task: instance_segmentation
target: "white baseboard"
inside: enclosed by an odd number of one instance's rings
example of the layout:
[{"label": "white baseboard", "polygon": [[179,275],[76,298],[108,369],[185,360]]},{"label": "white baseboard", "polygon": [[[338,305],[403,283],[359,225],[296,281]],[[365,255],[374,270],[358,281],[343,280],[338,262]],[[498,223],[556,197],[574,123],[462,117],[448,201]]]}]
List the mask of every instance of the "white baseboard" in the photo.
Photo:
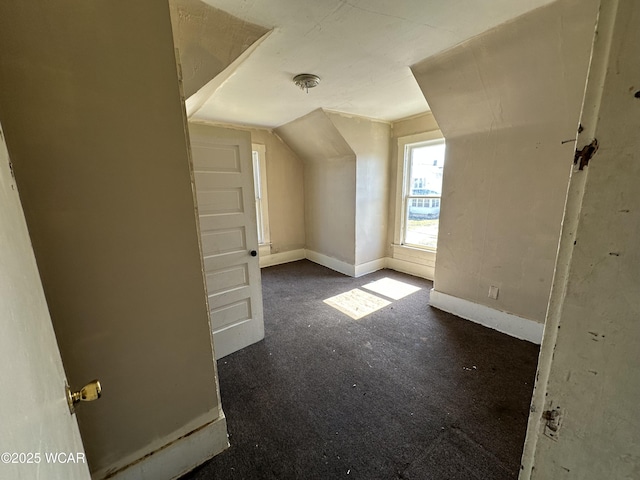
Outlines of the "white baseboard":
[{"label": "white baseboard", "polygon": [[326,267],[344,274],[348,276],[355,277],[355,266],[346,262],[328,256],[311,250],[306,250],[306,258],[311,261]]},{"label": "white baseboard", "polygon": [[299,249],[290,251],[261,256],[259,260],[261,268],[297,261],[305,258],[313,262],[352,277],[358,277],[386,268],[434,281],[434,266],[411,262],[405,260],[386,257],[362,264],[358,265],[353,265],[317,252],[312,250]]},{"label": "white baseboard", "polygon": [[229,447],[227,432],[226,419],[221,409],[218,418],[186,433],[156,449],[152,449],[150,453],[140,452],[129,457],[128,464],[115,470],[111,467],[92,474],[92,480],[175,480]]},{"label": "white baseboard", "polygon": [[427,279],[433,281],[434,277],[435,269],[433,266],[425,265],[392,258],[386,258],[386,268],[388,268],[400,272]]},{"label": "white baseboard", "polygon": [[291,262],[301,260],[306,258],[306,253],[305,249],[298,249],[296,250],[286,251],[263,256],[260,256],[259,261],[260,268],[262,268]]},{"label": "white baseboard", "polygon": [[355,277],[359,277],[385,268],[387,267],[387,258],[383,257],[360,265],[355,265],[354,269]]},{"label": "white baseboard", "polygon": [[430,305],[463,318],[499,331],[519,339],[525,340],[540,345],[542,338],[544,325],[538,322],[472,302],[440,292],[432,289],[430,293]]}]

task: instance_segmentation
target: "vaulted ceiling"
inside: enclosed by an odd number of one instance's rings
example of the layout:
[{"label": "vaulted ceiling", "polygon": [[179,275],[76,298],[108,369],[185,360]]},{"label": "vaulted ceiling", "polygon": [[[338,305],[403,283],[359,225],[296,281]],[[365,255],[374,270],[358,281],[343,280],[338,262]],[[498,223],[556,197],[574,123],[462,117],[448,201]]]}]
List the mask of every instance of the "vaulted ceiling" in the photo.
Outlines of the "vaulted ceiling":
[{"label": "vaulted ceiling", "polygon": [[[171,0],[182,9],[177,17],[182,23],[181,46],[182,65],[191,68],[183,76],[199,77],[190,87],[187,109],[192,118],[228,123],[269,127],[281,126],[318,108],[390,121],[425,112],[429,108],[409,67],[418,62],[551,1],[545,0],[203,0]],[[320,85],[306,93],[293,84],[292,79],[298,73],[313,73],[321,78]],[[207,69],[208,50],[214,50],[223,61]],[[194,20],[197,28],[188,35],[186,25],[193,30]],[[192,48],[197,38],[201,45]]]}]

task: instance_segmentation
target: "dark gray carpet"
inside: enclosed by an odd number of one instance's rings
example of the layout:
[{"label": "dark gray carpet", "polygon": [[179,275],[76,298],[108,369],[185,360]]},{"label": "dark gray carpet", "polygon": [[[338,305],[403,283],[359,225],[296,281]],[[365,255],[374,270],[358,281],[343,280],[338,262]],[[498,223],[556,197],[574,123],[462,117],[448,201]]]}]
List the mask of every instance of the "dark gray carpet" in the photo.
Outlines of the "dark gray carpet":
[{"label": "dark gray carpet", "polygon": [[[385,269],[355,280],[305,260],[262,270],[266,336],[265,340],[218,361],[221,394],[232,447],[186,476],[184,480],[221,479],[378,479],[497,480],[517,478],[539,348],[428,306],[431,282]],[[387,276],[423,289],[357,321],[323,303],[324,299]]]}]

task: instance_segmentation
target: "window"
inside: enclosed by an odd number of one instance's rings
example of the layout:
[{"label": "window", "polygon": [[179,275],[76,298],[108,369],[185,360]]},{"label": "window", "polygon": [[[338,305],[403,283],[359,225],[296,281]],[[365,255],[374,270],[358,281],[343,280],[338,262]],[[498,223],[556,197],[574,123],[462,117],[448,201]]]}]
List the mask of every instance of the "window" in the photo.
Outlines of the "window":
[{"label": "window", "polygon": [[440,209],[440,199],[442,191],[442,178],[444,162],[445,144],[443,139],[422,142],[405,144],[404,151],[403,185],[401,211],[402,219],[400,244],[432,250],[436,250]]},{"label": "window", "polygon": [[260,245],[264,245],[270,243],[268,215],[267,180],[266,179],[266,150],[264,145],[252,144],[252,150],[254,185],[256,207],[257,227],[258,241]]},{"label": "window", "polygon": [[425,180],[427,179],[421,178],[415,178],[414,181],[414,189],[419,189],[424,188]]}]

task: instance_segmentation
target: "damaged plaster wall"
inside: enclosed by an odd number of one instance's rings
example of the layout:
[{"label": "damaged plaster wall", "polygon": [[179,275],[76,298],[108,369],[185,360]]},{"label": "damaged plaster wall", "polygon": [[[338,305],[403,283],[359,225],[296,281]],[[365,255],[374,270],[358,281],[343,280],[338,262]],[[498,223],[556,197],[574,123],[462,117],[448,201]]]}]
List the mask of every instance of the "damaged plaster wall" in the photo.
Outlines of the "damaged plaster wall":
[{"label": "damaged plaster wall", "polygon": [[640,140],[640,67],[637,50],[640,43],[640,4],[634,0],[605,1],[602,5],[582,119],[584,131],[578,140],[581,147],[596,138],[600,147],[587,166],[573,171],[564,221],[556,274],[542,348],[522,465],[521,480],[571,479],[640,479],[640,374],[640,251],[637,246],[640,235]]},{"label": "damaged plaster wall", "polygon": [[255,42],[269,31],[267,28],[237,18],[221,10],[212,7],[200,0],[169,0],[175,46],[179,51],[182,70],[184,95],[187,99],[220,73]]},{"label": "damaged plaster wall", "polygon": [[[412,70],[446,139],[447,145],[435,280],[436,291],[539,322],[544,322],[554,268],[564,202],[566,194],[598,5],[596,0],[561,0],[520,17],[448,51],[415,65]],[[488,298],[488,292],[491,285],[499,287],[498,299]]]}]

